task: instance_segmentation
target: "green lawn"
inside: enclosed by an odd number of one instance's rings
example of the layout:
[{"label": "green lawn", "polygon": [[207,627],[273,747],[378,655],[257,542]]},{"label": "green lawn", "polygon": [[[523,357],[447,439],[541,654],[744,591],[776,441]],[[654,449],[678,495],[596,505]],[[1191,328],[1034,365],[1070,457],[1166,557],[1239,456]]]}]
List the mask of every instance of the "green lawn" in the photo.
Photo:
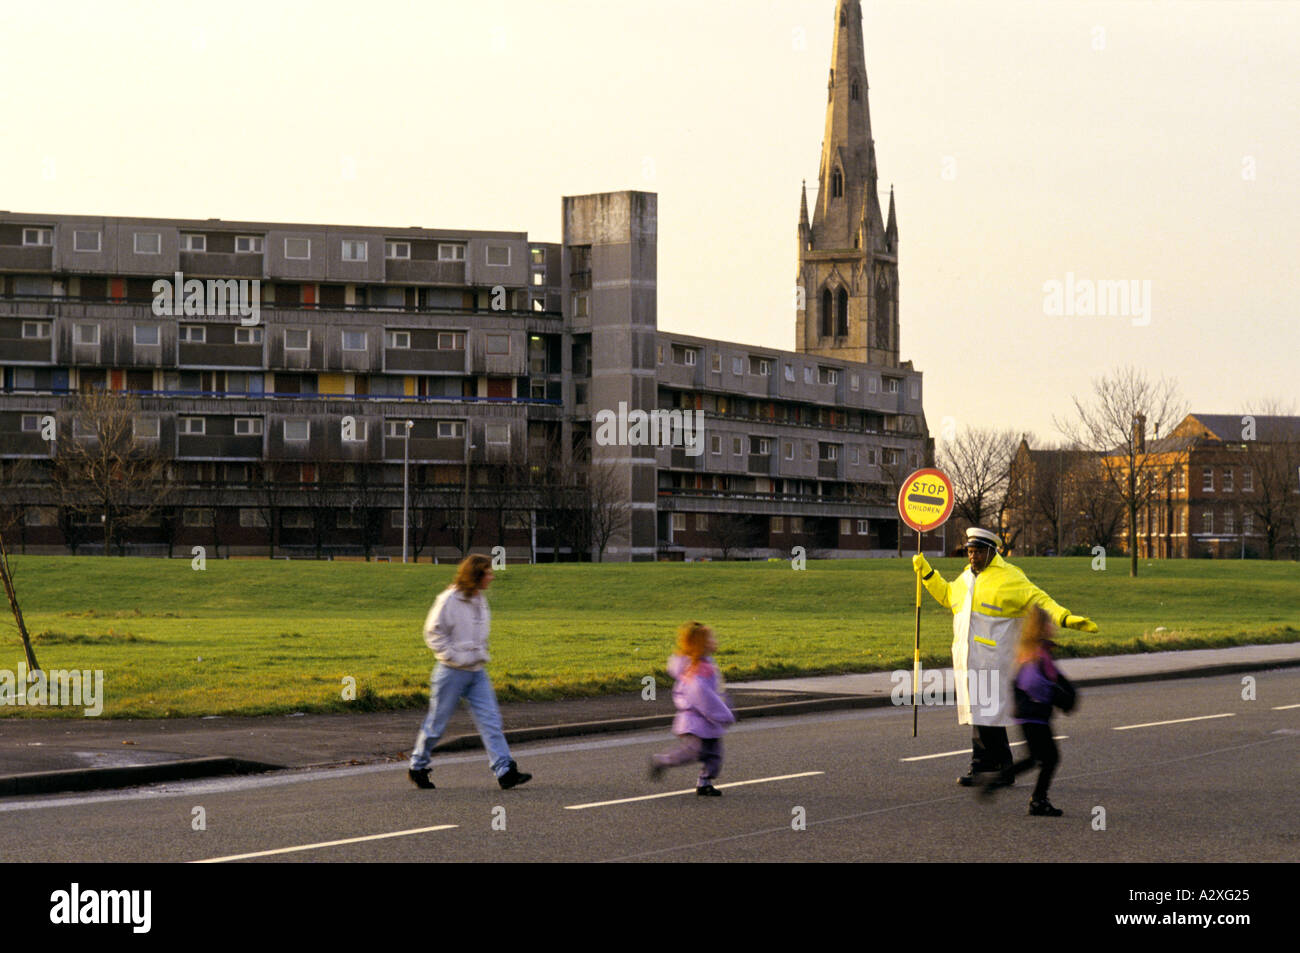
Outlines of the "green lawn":
[{"label": "green lawn", "polygon": [[[451,566],[283,561],[208,561],[206,571],[194,571],[188,560],[15,556],[16,584],[43,668],[104,670],[106,718],[326,711],[424,705],[432,657],[420,635],[427,607],[454,572]],[[678,623],[696,617],[717,629],[720,661],[729,679],[911,668],[914,577],[907,559],[809,562],[805,572],[781,563],[515,565],[498,574],[489,595],[494,616],[491,673],[502,699],[539,699],[629,691],[650,673],[666,684],[664,668]],[[1112,559],[1106,572],[1092,572],[1090,558],[1016,560],[1037,584],[1070,610],[1093,617],[1102,630],[1096,635],[1064,634],[1064,654],[1085,655],[1300,640],[1300,568],[1294,563],[1174,560],[1142,564],[1140,579],[1128,579],[1126,560]],[[948,664],[951,616],[925,595],[921,647],[927,665]],[[0,668],[15,670],[24,657],[15,629],[7,626]],[[0,716],[80,714],[69,710],[7,707]],[[356,679],[359,702],[341,701],[344,676]],[[943,558],[934,564],[949,579],[961,569],[961,560]]]}]

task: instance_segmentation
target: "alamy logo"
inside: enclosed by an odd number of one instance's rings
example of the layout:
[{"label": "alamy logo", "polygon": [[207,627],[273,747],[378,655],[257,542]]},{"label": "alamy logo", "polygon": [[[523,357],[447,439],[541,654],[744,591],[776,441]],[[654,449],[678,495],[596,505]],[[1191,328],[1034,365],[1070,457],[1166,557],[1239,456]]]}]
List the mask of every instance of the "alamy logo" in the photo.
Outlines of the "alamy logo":
[{"label": "alamy logo", "polygon": [[1049,316],[1110,316],[1131,317],[1133,326],[1150,325],[1152,315],[1151,280],[1096,280],[1075,277],[1074,272],[1067,272],[1064,282],[1053,279],[1044,283],[1044,313]]},{"label": "alamy logo", "polygon": [[[967,669],[965,683],[965,696],[971,710],[982,715],[993,715],[999,713],[1001,700],[1001,680],[997,671]],[[953,706],[959,704],[962,699],[956,677],[952,669],[927,669],[922,673],[920,691],[916,702],[924,706]],[[913,704],[912,692],[913,672],[906,670],[896,670],[891,675],[892,688],[890,701],[896,706]]]},{"label": "alamy logo", "polygon": [[254,326],[260,323],[261,288],[259,279],[185,279],[182,272],[176,272],[173,279],[158,279],[153,282],[152,289],[155,296],[152,305],[153,315],[161,317],[204,316],[239,316],[241,326]]},{"label": "alamy logo", "polygon": [[56,890],[51,895],[50,923],[62,925],[90,924],[95,925],[130,924],[134,933],[148,933],[151,928],[151,890],[82,890],[77,882],[73,882],[68,890]]},{"label": "alamy logo", "polygon": [[598,412],[593,419],[596,425],[595,440],[599,446],[684,446],[687,456],[698,457],[703,453],[704,412],[678,409],[645,411],[640,409],[628,410],[627,402],[620,402],[617,411],[605,409]]},{"label": "alamy logo", "polygon": [[104,674],[102,670],[33,670],[29,672],[25,663],[20,663],[17,673],[6,669],[0,669],[0,706],[62,706],[83,707],[83,714],[89,717],[99,716],[103,709],[103,688]]}]

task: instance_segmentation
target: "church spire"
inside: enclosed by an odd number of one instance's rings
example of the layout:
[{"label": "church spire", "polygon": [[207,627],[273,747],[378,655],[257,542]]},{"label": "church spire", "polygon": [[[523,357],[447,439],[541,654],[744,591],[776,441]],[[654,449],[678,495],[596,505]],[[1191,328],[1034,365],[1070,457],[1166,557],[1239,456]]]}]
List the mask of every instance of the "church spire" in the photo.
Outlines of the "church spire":
[{"label": "church spire", "polygon": [[819,192],[812,224],[819,244],[825,247],[852,247],[859,211],[867,204],[878,207],[874,192],[876,175],[874,149],[871,134],[860,0],[837,0],[835,15],[835,36],[828,87],[828,100],[819,176]]},{"label": "church spire", "polygon": [[809,227],[809,219],[807,197],[806,180],[803,180],[801,192],[801,197],[800,218],[799,225],[801,230],[805,229]]},{"label": "church spire", "polygon": [[897,238],[897,226],[895,210],[894,192],[892,183],[891,182],[886,231],[886,237],[891,247]]}]

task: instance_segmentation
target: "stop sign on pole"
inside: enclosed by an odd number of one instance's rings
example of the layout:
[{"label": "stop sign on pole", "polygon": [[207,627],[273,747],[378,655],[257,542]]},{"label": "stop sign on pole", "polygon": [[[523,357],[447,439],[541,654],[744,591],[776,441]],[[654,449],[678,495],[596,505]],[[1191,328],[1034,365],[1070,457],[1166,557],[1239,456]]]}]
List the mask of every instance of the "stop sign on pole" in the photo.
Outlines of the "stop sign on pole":
[{"label": "stop sign on pole", "polygon": [[[935,467],[916,470],[900,486],[898,501],[899,514],[906,525],[916,531],[918,557],[922,550],[921,539],[924,532],[938,528],[949,518],[954,504],[953,488],[947,476]],[[916,578],[913,690],[913,737],[917,737],[917,697],[920,691],[921,669],[919,647],[922,578],[918,571]]]}]

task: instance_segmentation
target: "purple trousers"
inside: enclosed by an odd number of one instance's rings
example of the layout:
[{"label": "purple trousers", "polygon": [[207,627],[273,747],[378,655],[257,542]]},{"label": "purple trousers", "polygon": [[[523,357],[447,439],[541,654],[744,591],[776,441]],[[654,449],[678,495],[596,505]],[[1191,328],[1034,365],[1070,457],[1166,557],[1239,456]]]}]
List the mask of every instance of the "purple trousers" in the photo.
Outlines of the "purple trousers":
[{"label": "purple trousers", "polygon": [[697,786],[709,785],[719,775],[722,759],[722,749],[721,738],[706,739],[690,734],[681,735],[678,747],[668,753],[655,755],[653,760],[658,764],[664,766],[676,766],[698,760],[702,764]]}]

